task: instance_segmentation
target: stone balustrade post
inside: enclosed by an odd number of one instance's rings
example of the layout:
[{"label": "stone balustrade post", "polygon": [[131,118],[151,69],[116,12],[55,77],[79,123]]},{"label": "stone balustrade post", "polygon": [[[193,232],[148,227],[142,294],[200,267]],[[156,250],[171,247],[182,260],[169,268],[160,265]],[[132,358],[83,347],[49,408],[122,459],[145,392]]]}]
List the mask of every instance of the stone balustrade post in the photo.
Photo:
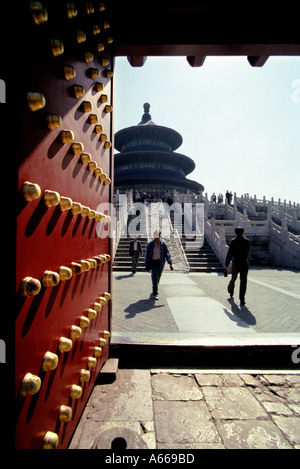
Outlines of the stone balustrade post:
[{"label": "stone balustrade post", "polygon": [[281,237],[284,242],[288,234],[288,230],[287,221],[284,217],[282,220],[281,231]]}]

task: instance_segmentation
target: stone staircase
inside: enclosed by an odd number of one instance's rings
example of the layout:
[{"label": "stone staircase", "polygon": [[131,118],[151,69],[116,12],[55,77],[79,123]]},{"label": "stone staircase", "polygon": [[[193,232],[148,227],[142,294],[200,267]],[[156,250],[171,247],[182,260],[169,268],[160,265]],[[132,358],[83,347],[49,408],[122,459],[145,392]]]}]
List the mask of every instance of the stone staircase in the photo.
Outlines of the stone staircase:
[{"label": "stone staircase", "polygon": [[171,214],[171,219],[175,229],[182,234],[181,241],[185,254],[187,260],[189,265],[189,273],[198,272],[223,272],[223,267],[218,258],[215,254],[208,241],[204,234],[204,241],[202,236],[196,236],[191,239],[186,238],[184,234],[184,219],[182,216],[182,226],[178,226],[178,221],[174,224],[174,218]]},{"label": "stone staircase", "polygon": [[[113,264],[113,271],[126,271],[131,272],[132,270],[131,265],[132,267],[131,257],[129,253],[129,249],[130,243],[133,238],[129,237],[124,238],[120,238],[114,259]],[[137,273],[145,270],[144,266],[144,262],[146,251],[146,247],[148,242],[147,238],[139,238],[143,252],[139,259],[137,267]]]},{"label": "stone staircase", "polygon": [[200,240],[195,239],[194,241],[186,240],[183,235],[182,241],[181,240],[189,266],[190,273],[197,272],[223,272],[223,267],[218,258],[213,251],[204,235],[204,241],[202,246],[202,239]]},{"label": "stone staircase", "polygon": [[[185,272],[223,272],[223,267],[220,261],[214,252],[205,236],[203,241],[203,236],[196,236],[191,239],[185,237],[184,232],[184,226],[178,226],[178,219],[174,224],[174,218],[172,213],[170,217],[170,222],[173,226],[182,236],[176,240],[171,236],[167,238],[162,237],[168,246],[173,262],[174,270]],[[113,262],[113,271],[124,271],[131,272],[132,268],[131,257],[129,254],[129,248],[132,238],[128,236],[120,238]],[[145,237],[139,237],[143,252],[138,261],[137,272],[141,272],[145,270],[144,265],[144,261],[148,239]],[[179,224],[185,225],[183,216]],[[183,258],[185,254],[186,261]]]}]

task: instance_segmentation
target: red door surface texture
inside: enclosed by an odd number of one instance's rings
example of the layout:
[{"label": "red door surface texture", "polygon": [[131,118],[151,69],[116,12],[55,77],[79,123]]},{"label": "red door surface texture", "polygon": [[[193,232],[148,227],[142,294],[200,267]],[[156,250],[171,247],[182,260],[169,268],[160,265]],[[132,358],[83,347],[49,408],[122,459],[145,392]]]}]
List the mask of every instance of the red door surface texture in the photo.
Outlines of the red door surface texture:
[{"label": "red door surface texture", "polygon": [[112,201],[112,138],[112,77],[111,28],[104,3],[52,1],[24,2],[22,57],[22,74],[18,89],[20,110],[18,140],[18,206],[16,252],[16,274],[17,316],[15,328],[15,384],[16,418],[15,447],[25,449],[54,448],[67,448],[98,373],[108,356],[111,307],[112,303],[111,280],[111,249],[109,205]]}]

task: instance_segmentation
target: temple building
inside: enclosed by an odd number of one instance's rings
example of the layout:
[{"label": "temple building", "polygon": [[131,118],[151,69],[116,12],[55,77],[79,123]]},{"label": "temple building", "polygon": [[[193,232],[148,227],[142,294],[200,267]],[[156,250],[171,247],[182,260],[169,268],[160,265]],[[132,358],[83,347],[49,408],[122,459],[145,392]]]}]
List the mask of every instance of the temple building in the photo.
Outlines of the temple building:
[{"label": "temple building", "polygon": [[176,131],[170,128],[158,125],[153,122],[149,113],[150,107],[150,103],[144,103],[144,112],[141,122],[135,126],[128,127],[119,131],[115,135],[115,149],[119,151],[114,157],[114,186],[115,190],[124,191],[131,189],[135,192],[154,192],[162,195],[167,191],[171,192],[176,190],[180,193],[185,193],[189,190],[200,194],[204,189],[203,185],[185,177],[194,170],[195,164],[192,159],[174,151],[180,147],[183,140],[181,135]]}]

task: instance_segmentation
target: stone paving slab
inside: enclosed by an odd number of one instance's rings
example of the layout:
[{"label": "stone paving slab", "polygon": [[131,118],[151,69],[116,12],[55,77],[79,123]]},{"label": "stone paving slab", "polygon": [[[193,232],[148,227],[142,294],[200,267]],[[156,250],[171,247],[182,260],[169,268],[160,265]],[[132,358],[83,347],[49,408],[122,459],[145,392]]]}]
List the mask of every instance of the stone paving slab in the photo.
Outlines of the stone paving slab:
[{"label": "stone paving slab", "polygon": [[219,421],[217,425],[225,447],[228,449],[293,449],[293,447],[286,439],[280,430],[275,424],[274,422],[266,420],[262,421],[253,420],[249,419],[250,420],[232,420],[231,422],[225,421]]},{"label": "stone paving slab", "polygon": [[288,416],[288,417],[284,415],[273,415],[273,419],[277,426],[286,436],[291,443],[300,446],[300,429],[299,418],[292,416],[294,417]]},{"label": "stone paving slab", "polygon": [[166,445],[167,443],[171,449],[175,443],[183,445],[191,443],[195,444],[210,443],[222,443],[222,442],[216,427],[210,416],[206,403],[203,401],[154,401],[154,413],[156,433],[156,438],[159,449],[161,444]]},{"label": "stone paving slab", "polygon": [[211,387],[207,386],[203,388],[204,396],[210,412],[213,418],[217,420],[224,419],[247,419],[266,418],[267,414],[261,405],[253,396],[250,390],[244,387]]},{"label": "stone paving slab", "polygon": [[201,370],[158,370],[118,369],[115,382],[108,384],[96,384],[69,447],[71,449],[111,449],[115,441],[122,439],[127,445],[127,449],[243,449],[300,449],[300,373],[278,373],[214,372],[208,373]]},{"label": "stone paving slab", "polygon": [[180,400],[184,401],[191,400],[203,400],[203,394],[198,386],[196,381],[193,376],[182,375],[178,374],[168,374],[166,375],[156,374],[151,377],[152,391],[152,395],[154,400],[169,400],[167,401]]},{"label": "stone paving slab", "polygon": [[148,370],[123,370],[118,375],[118,379],[111,384],[95,386],[92,396],[85,410],[86,415],[88,419],[92,418],[101,421],[113,420],[114,421],[146,421],[153,420],[150,380],[150,375]]}]

